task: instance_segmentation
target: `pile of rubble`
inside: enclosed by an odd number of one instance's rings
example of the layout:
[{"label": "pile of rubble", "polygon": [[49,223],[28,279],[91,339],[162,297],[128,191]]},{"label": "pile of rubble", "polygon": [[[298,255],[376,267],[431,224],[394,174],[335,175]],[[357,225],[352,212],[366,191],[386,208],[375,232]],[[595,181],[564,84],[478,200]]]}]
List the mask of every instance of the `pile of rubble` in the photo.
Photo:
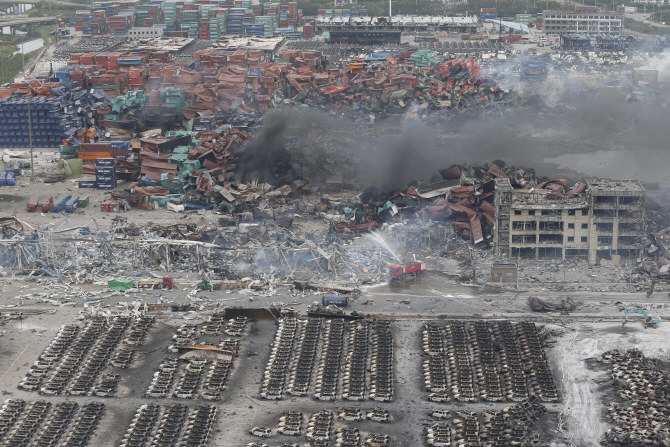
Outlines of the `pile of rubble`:
[{"label": "pile of rubble", "polygon": [[[114,134],[123,134],[139,125],[144,130],[152,126],[178,127],[190,120],[211,116],[217,123],[236,125],[237,120],[252,120],[270,109],[295,106],[325,108],[366,122],[392,114],[412,113],[417,116],[438,112],[448,118],[466,110],[499,111],[519,102],[518,95],[513,90],[500,89],[492,79],[485,77],[478,63],[472,58],[447,59],[428,50],[408,50],[383,53],[384,57],[372,64],[354,56],[345,63],[330,63],[327,55],[315,50],[288,50],[278,55],[278,59],[285,62],[260,62],[260,50],[197,50],[193,55],[201,69],[195,71],[187,61],[172,61],[166,51],[147,54],[153,62],[146,65],[146,58],[124,53],[72,53],[73,63],[83,64],[60,68],[56,76],[66,82],[68,89],[97,89],[101,93],[90,113],[98,126]],[[39,89],[34,87],[42,82],[33,80],[6,89],[5,97],[18,88],[27,96],[50,95],[55,84],[46,84]],[[103,74],[94,70],[95,62],[107,67],[110,56],[115,60],[127,59],[122,66],[107,69]],[[195,125],[206,125],[204,120]]]}]

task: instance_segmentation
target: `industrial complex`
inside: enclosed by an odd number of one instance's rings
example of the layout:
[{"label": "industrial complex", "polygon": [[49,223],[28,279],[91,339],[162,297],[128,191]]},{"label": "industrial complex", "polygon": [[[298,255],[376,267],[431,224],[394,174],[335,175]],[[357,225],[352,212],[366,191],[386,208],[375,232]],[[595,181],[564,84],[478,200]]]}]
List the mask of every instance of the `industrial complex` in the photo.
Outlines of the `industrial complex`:
[{"label": "industrial complex", "polygon": [[462,2],[442,2],[433,14],[397,14],[391,2],[387,16],[371,14],[379,4],[336,1],[329,10],[302,3],[263,3],[251,0],[130,1],[67,5],[50,15],[43,4],[8,5],[1,21],[7,46],[28,45],[40,30],[44,47],[4,59],[0,96],[0,338],[0,446],[243,447],[485,446],[608,447],[669,446],[668,353],[670,270],[670,230],[667,108],[670,101],[669,41],[654,25],[635,24],[642,14],[631,6],[530,5],[518,12],[488,8],[461,14]]}]

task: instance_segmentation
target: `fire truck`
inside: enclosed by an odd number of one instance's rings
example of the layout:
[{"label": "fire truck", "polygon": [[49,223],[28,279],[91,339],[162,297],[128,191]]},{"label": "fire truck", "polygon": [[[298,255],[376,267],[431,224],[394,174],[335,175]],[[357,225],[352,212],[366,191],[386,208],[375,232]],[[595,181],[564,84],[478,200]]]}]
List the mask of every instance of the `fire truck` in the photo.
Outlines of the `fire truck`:
[{"label": "fire truck", "polygon": [[417,261],[415,262],[409,263],[401,265],[399,264],[394,264],[390,266],[390,271],[391,279],[403,279],[407,275],[411,274],[418,275],[425,272],[426,270],[424,261]]}]

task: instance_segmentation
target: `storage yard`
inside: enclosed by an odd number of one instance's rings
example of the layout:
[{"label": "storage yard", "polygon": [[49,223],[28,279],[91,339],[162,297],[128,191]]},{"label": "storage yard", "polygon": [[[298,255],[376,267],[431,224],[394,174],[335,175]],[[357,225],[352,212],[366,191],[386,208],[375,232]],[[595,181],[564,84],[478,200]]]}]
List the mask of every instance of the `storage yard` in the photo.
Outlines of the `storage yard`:
[{"label": "storage yard", "polygon": [[[0,446],[239,447],[480,446],[613,447],[670,446],[667,397],[670,270],[670,221],[666,150],[670,76],[666,40],[635,36],[592,39],[566,35],[546,46],[520,22],[485,23],[475,17],[367,17],[363,8],[320,10],[316,18],[306,17],[294,4],[235,2],[230,4],[98,2],[59,27],[74,32],[43,51],[27,79],[0,87],[0,273]],[[481,19],[496,17],[482,8]]]}]

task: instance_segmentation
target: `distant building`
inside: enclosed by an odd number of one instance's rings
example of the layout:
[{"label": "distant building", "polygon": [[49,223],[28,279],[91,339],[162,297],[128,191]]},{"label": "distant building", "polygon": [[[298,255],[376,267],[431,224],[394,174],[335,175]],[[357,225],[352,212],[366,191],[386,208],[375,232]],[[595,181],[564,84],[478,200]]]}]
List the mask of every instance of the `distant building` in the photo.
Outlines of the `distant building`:
[{"label": "distant building", "polygon": [[315,22],[317,31],[322,32],[326,31],[330,32],[335,31],[345,32],[349,31],[368,32],[386,31],[401,32],[443,32],[452,34],[475,33],[482,27],[477,17],[443,17],[421,16],[395,16],[390,19],[386,17],[369,17],[365,16],[339,17],[328,17],[318,16]]},{"label": "distant building", "polygon": [[624,14],[590,7],[577,7],[573,10],[562,11],[550,10],[543,11],[543,30],[548,35],[579,34],[590,36],[607,35],[607,36],[624,35]]},{"label": "distant building", "polygon": [[133,27],[128,30],[127,35],[132,39],[154,38],[159,37],[163,37],[163,27]]},{"label": "distant building", "polygon": [[494,242],[496,256],[509,258],[524,257],[564,259],[568,257],[582,257],[591,264],[635,259],[642,251],[645,232],[644,214],[646,201],[646,192],[639,182],[632,180],[588,179],[584,192],[576,194],[560,194],[548,189],[513,189],[508,178],[496,178],[495,183],[495,219]]},{"label": "distant building", "polygon": [[516,264],[512,263],[494,263],[491,267],[491,278],[490,283],[503,284],[507,285],[511,284],[518,285],[518,268]]}]

